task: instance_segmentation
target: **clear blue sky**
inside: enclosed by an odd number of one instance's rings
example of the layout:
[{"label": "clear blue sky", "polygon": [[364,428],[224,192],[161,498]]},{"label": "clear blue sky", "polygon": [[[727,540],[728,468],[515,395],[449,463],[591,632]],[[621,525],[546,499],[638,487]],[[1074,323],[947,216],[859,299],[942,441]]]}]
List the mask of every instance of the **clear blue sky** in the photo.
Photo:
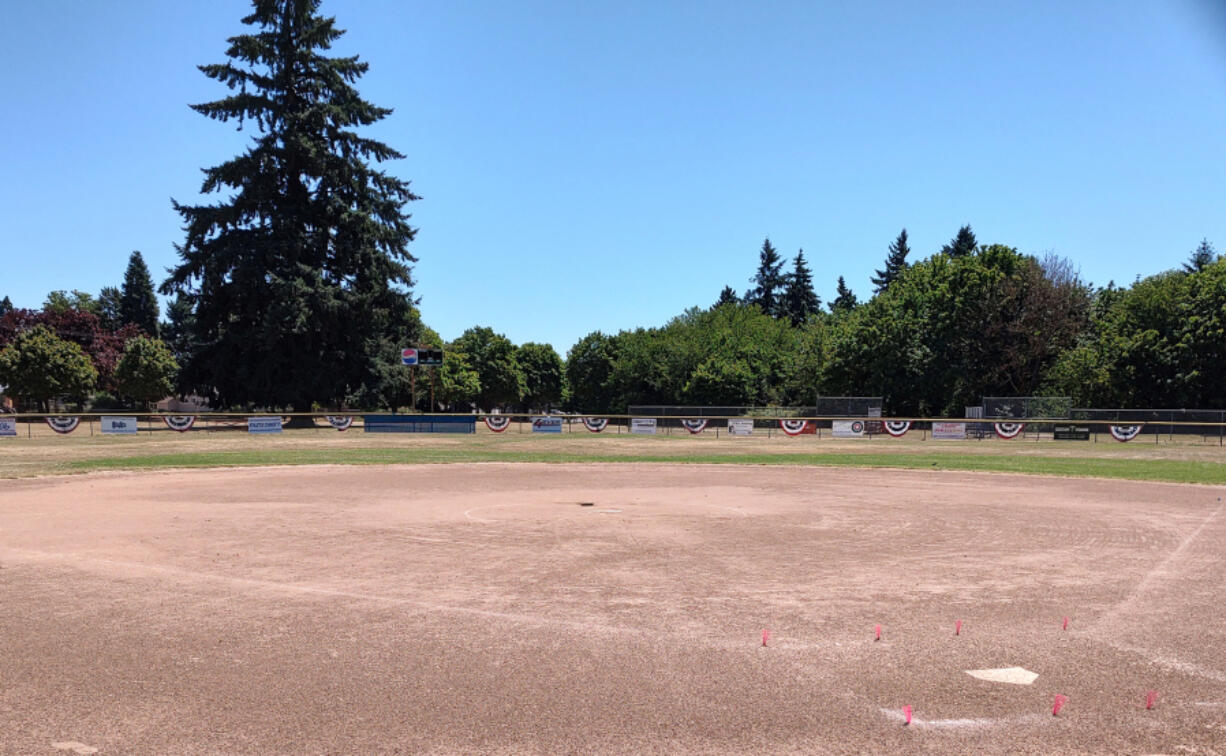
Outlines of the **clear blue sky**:
[{"label": "clear blue sky", "polygon": [[[708,306],[726,283],[744,292],[765,235],[789,258],[803,246],[825,301],[840,274],[862,298],[898,229],[908,228],[915,258],[933,253],[967,222],[982,241],[1008,243],[1027,253],[1067,255],[1094,283],[1124,282],[1181,264],[1203,236],[1226,253],[1226,17],[1218,0],[986,3],[667,2],[403,2],[399,0],[325,0],[323,9],[349,31],[335,50],[371,62],[362,94],[396,112],[371,132],[408,155],[390,168],[425,198],[411,205],[424,320],[450,340],[472,325],[489,325],[516,341],[551,342],[562,354],[584,333],[661,324],[688,306]],[[0,288],[18,306],[39,307],[48,291],[119,285],[130,250],[140,249],[160,282],[182,234],[169,200],[196,201],[201,169],[239,152],[249,135],[197,115],[186,105],[222,97],[225,90],[195,70],[197,64],[218,62],[250,5],[240,0],[200,2],[43,0],[8,4],[0,34],[0,81],[3,85]]]}]

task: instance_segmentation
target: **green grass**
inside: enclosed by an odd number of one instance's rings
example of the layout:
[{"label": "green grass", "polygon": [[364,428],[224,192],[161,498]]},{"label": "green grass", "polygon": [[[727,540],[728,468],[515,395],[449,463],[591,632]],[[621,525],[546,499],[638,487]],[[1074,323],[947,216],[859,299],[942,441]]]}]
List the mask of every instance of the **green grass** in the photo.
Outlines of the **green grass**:
[{"label": "green grass", "polygon": [[849,452],[768,454],[760,453],[615,454],[467,449],[330,448],[326,449],[281,449],[152,454],[107,457],[64,462],[61,469],[68,472],[243,466],[334,464],[357,465],[492,462],[585,463],[747,464],[972,471],[1226,485],[1226,465],[1213,461],[1085,457],[1054,457],[966,454],[951,452],[892,453],[888,452]]}]

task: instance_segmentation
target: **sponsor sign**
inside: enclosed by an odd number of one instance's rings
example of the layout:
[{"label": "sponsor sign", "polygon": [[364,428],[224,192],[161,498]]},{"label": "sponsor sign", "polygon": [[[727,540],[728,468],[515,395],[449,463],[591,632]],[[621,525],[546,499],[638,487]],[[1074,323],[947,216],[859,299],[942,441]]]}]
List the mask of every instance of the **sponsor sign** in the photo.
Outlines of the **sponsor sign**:
[{"label": "sponsor sign", "polygon": [[278,433],[282,433],[282,419],[279,415],[269,417],[247,417],[247,428],[249,433],[257,434]]},{"label": "sponsor sign", "polygon": [[754,422],[752,418],[735,418],[728,420],[728,434],[738,436],[747,436],[752,435]]},{"label": "sponsor sign", "polygon": [[562,433],[563,427],[563,418],[554,416],[546,416],[544,417],[535,417],[532,421],[532,433]]},{"label": "sponsor sign", "polygon": [[418,364],[418,350],[414,348],[406,348],[402,350],[402,365],[410,366]]},{"label": "sponsor sign", "polygon": [[1090,428],[1087,426],[1065,425],[1055,425],[1053,429],[1053,436],[1054,440],[1089,440],[1090,436]]},{"label": "sponsor sign", "polygon": [[833,436],[837,438],[860,438],[864,437],[866,423],[861,420],[834,420],[832,423]]},{"label": "sponsor sign", "polygon": [[363,431],[367,433],[475,433],[477,417],[473,415],[364,415],[363,420]]},{"label": "sponsor sign", "polygon": [[932,425],[932,438],[936,440],[965,440],[966,436],[966,422],[934,422]]},{"label": "sponsor sign", "polygon": [[632,418],[630,430],[631,434],[642,434],[651,435],[656,433],[657,422],[656,418]]},{"label": "sponsor sign", "polygon": [[11,418],[0,418],[0,437],[11,436],[17,436],[17,424],[15,419]]},{"label": "sponsor sign", "polygon": [[111,416],[102,416],[100,420],[101,432],[104,434],[120,434],[129,435],[138,433],[138,422],[136,417]]}]

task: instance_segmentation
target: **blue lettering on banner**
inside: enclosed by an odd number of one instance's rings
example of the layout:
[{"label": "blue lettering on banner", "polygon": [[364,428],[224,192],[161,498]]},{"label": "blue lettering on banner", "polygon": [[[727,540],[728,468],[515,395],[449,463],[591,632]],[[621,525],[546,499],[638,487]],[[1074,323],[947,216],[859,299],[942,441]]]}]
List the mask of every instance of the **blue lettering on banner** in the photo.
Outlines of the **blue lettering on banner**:
[{"label": "blue lettering on banner", "polygon": [[532,423],[532,433],[562,433],[563,425],[563,421],[561,417],[546,416],[533,418]]},{"label": "blue lettering on banner", "polygon": [[7,419],[0,419],[0,437],[9,436],[15,437],[17,434],[17,427],[16,420],[11,418]]},{"label": "blue lettering on banner", "polygon": [[282,418],[279,416],[271,417],[251,417],[247,418],[247,422],[248,432],[253,434],[276,433],[282,433]]},{"label": "blue lettering on banner", "polygon": [[137,418],[133,417],[113,416],[103,416],[100,421],[101,431],[104,434],[122,434],[129,435],[138,433],[138,425]]},{"label": "blue lettering on banner", "polygon": [[476,416],[471,415],[448,416],[444,415],[363,415],[364,432],[371,433],[476,433]]}]

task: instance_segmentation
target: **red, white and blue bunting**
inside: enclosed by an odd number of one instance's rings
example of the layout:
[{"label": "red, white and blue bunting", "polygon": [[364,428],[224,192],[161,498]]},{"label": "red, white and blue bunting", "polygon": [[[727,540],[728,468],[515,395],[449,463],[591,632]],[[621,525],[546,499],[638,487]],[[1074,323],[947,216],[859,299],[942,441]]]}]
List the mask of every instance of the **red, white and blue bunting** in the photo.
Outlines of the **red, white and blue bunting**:
[{"label": "red, white and blue bunting", "polygon": [[67,434],[72,432],[78,427],[80,420],[80,416],[49,416],[45,418],[48,425],[58,434]]},{"label": "red, white and blue bunting", "polygon": [[1019,435],[1025,427],[1025,423],[1007,422],[998,422],[993,424],[996,435],[1003,439],[1012,439]]},{"label": "red, white and blue bunting", "polygon": [[590,432],[598,433],[604,430],[607,426],[609,422],[607,418],[598,418],[586,417],[581,419],[583,424]]},{"label": "red, white and blue bunting", "polygon": [[1110,425],[1109,430],[1112,437],[1121,442],[1126,442],[1131,440],[1139,434],[1142,428],[1140,425]]},{"label": "red, white and blue bunting", "polygon": [[193,427],[196,417],[194,416],[163,416],[163,420],[166,426],[172,430],[179,432],[185,432]]},{"label": "red, white and blue bunting", "polygon": [[325,418],[331,427],[339,431],[344,431],[348,429],[352,426],[354,420],[353,416],[327,415]]},{"label": "red, white and blue bunting", "polygon": [[708,423],[708,419],[684,418],[679,421],[683,427],[692,434],[699,434],[705,429]]},{"label": "red, white and blue bunting", "polygon": [[506,430],[512,420],[509,416],[497,415],[488,415],[483,418],[488,428],[493,432],[500,433]]},{"label": "red, white and blue bunting", "polygon": [[808,425],[808,421],[795,419],[780,419],[779,424],[784,433],[789,436],[796,436],[804,433]]},{"label": "red, white and blue bunting", "polygon": [[901,437],[907,433],[911,426],[911,421],[883,421],[882,424],[889,435],[893,437]]}]

